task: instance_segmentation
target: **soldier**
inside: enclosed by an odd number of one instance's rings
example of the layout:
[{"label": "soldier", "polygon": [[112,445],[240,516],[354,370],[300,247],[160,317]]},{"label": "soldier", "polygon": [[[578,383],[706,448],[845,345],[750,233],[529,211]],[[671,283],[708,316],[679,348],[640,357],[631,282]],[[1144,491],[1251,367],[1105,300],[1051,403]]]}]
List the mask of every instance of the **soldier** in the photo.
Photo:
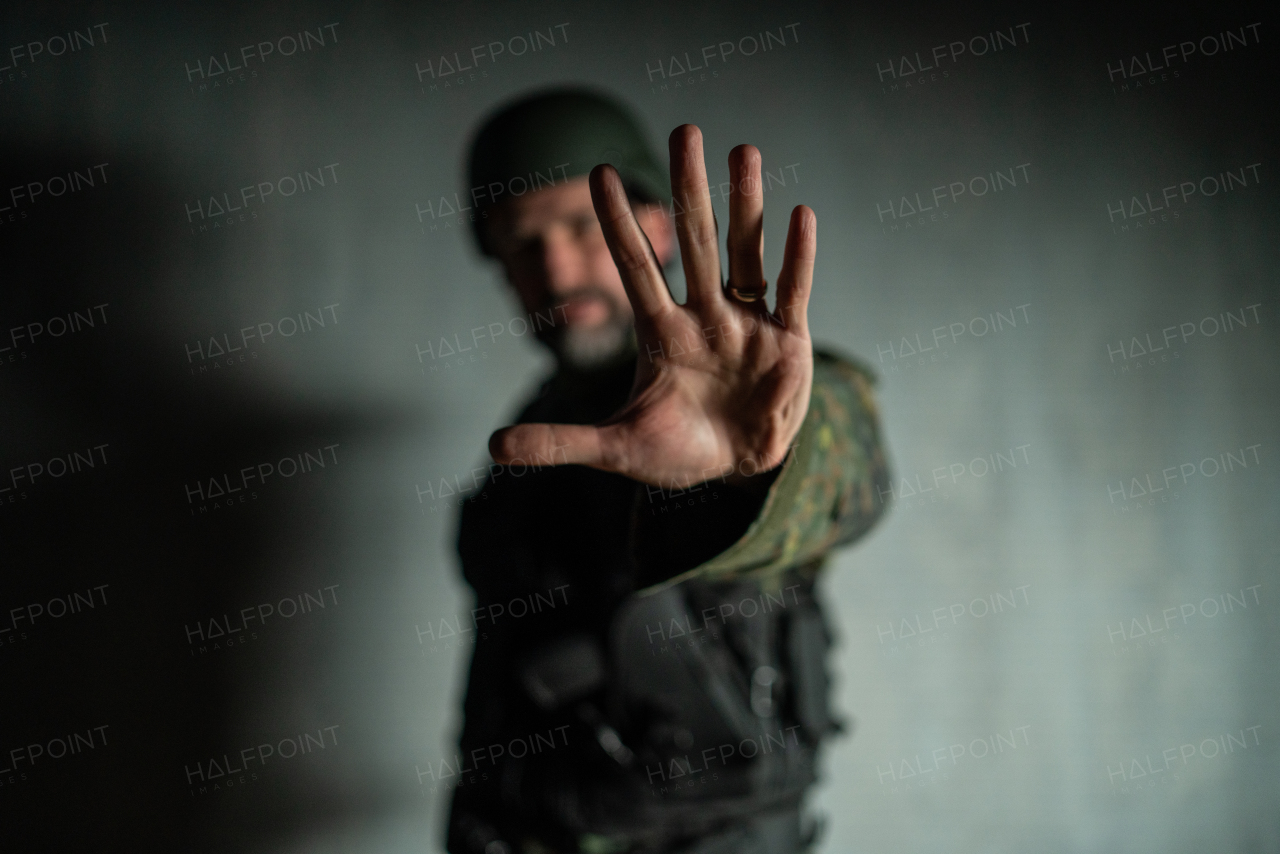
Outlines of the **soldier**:
[{"label": "soldier", "polygon": [[[684,124],[670,134],[671,192],[635,121],[615,103],[587,91],[560,90],[524,99],[489,118],[474,140],[468,170],[481,251],[497,260],[558,366],[514,425],[492,435],[493,475],[463,505],[459,545],[464,576],[476,593],[477,637],[464,706],[459,781],[453,793],[447,844],[453,854],[550,854],[554,852],[799,852],[814,836],[801,808],[820,740],[838,728],[828,709],[824,658],[830,641],[812,587],[826,553],[866,533],[881,514],[888,478],[867,371],[811,347],[806,315],[816,251],[816,215],[804,205],[793,210],[771,312],[763,269],[761,155],[749,144],[731,150],[727,284],[723,279],[699,128]],[[675,303],[662,274],[679,243],[688,300]]]}]

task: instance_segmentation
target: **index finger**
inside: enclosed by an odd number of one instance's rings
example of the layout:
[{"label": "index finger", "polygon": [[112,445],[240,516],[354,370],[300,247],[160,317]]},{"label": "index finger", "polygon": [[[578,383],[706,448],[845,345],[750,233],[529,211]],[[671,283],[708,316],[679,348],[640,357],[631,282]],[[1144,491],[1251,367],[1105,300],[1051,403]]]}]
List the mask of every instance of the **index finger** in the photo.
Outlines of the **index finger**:
[{"label": "index finger", "polygon": [[602,164],[592,170],[589,180],[593,203],[607,243],[637,317],[654,317],[668,310],[675,305],[651,245],[635,218],[620,177],[612,165]]}]

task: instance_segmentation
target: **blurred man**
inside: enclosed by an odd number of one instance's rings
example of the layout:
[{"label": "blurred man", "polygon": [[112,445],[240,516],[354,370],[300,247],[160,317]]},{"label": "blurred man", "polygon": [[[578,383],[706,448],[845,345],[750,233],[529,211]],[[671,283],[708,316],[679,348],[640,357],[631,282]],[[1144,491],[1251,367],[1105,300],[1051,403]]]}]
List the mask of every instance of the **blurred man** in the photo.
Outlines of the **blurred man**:
[{"label": "blurred man", "polygon": [[[534,327],[557,358],[557,369],[513,425],[491,437],[492,477],[464,503],[459,543],[464,575],[476,592],[475,639],[448,834],[448,849],[456,854],[535,852],[797,852],[813,838],[801,809],[820,740],[838,727],[828,711],[824,660],[829,641],[812,586],[827,551],[861,536],[878,518],[887,477],[868,377],[852,364],[812,350],[806,315],[816,252],[816,215],[804,205],[793,210],[771,311],[763,267],[761,153],[746,144],[729,153],[728,280],[724,282],[699,129],[687,124],[670,133],[670,190],[636,123],[615,103],[583,91],[556,91],[523,100],[497,113],[479,130],[470,155],[470,183],[481,250],[498,260],[527,313],[555,320]],[[679,246],[688,300],[676,304],[662,276]]]}]

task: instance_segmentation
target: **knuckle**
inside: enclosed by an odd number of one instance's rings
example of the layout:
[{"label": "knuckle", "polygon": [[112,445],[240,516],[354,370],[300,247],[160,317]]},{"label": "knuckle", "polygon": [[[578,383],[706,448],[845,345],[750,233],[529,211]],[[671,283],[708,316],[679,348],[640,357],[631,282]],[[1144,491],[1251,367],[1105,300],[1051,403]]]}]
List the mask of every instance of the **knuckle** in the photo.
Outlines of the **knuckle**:
[{"label": "knuckle", "polygon": [[684,223],[684,231],[691,245],[703,246],[717,243],[718,238],[714,222],[701,218],[695,219],[691,218]]},{"label": "knuckle", "polygon": [[649,262],[648,253],[638,247],[630,246],[620,246],[616,252],[615,259],[619,265],[629,271],[635,272],[647,269]]}]

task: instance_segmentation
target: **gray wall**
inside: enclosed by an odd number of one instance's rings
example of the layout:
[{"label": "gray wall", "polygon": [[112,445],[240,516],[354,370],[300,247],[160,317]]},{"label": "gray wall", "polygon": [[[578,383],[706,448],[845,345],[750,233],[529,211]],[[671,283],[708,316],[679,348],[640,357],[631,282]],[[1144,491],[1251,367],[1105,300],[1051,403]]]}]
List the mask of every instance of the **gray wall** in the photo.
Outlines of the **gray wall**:
[{"label": "gray wall", "polygon": [[[683,121],[704,129],[713,183],[725,179],[728,148],[750,140],[778,179],[766,193],[766,267],[777,269],[788,210],[803,202],[818,212],[820,250],[811,313],[814,338],[872,364],[896,478],[892,511],[866,540],[832,560],[823,588],[841,642],[831,664],[849,732],[830,746],[813,804],[828,815],[822,851],[1280,851],[1276,785],[1276,250],[1274,35],[1259,3],[1179,16],[1169,9],[1044,12],[1036,3],[979,9],[723,4],[346,5],[320,2],[176,10],[113,3],[4,10],[3,44],[50,46],[0,59],[5,188],[104,163],[105,185],[5,199],[0,327],[17,327],[105,303],[102,323],[64,336],[0,341],[3,470],[107,442],[103,466],[2,493],[3,571],[0,665],[20,702],[3,703],[2,751],[105,725],[92,749],[0,773],[0,812],[46,840],[147,838],[172,850],[438,851],[447,794],[417,773],[451,753],[469,644],[430,637],[471,607],[453,551],[457,509],[418,490],[486,463],[485,440],[547,369],[496,269],[480,259],[458,219],[432,216],[457,191],[469,131],[498,102],[536,85],[583,81],[617,94],[645,118],[656,146]],[[191,484],[327,446],[328,465],[260,484],[253,499],[200,512]],[[253,767],[258,777],[201,794],[188,769],[306,731],[325,747]],[[327,604],[246,627],[229,649],[191,638],[192,627],[309,591]],[[465,81],[414,71],[536,29],[556,40],[539,51],[484,59]],[[26,606],[105,584],[97,608],[32,623]],[[1123,81],[1117,63],[1187,42],[1197,47],[1165,70]],[[213,369],[207,339],[261,324],[272,333]],[[204,80],[210,59],[265,41],[277,46],[243,72]],[[736,51],[679,80],[662,78],[672,60],[727,41]],[[439,341],[494,323],[509,331],[460,357],[439,357]],[[209,199],[269,180],[278,191],[210,220]],[[56,34],[100,24],[94,45],[53,57]],[[1197,189],[1142,217],[1134,206],[1192,181]],[[288,337],[281,319],[307,312],[329,320]],[[749,57],[746,37],[769,29],[784,41]],[[314,41],[290,57],[282,37],[306,29]],[[1212,39],[1231,29],[1245,39],[1212,57]],[[931,63],[932,48],[960,41],[965,54]],[[896,77],[918,55],[935,69]],[[1001,51],[973,56],[998,29]],[[1229,193],[1205,177],[1233,172]],[[283,197],[299,171],[309,190]]]}]

